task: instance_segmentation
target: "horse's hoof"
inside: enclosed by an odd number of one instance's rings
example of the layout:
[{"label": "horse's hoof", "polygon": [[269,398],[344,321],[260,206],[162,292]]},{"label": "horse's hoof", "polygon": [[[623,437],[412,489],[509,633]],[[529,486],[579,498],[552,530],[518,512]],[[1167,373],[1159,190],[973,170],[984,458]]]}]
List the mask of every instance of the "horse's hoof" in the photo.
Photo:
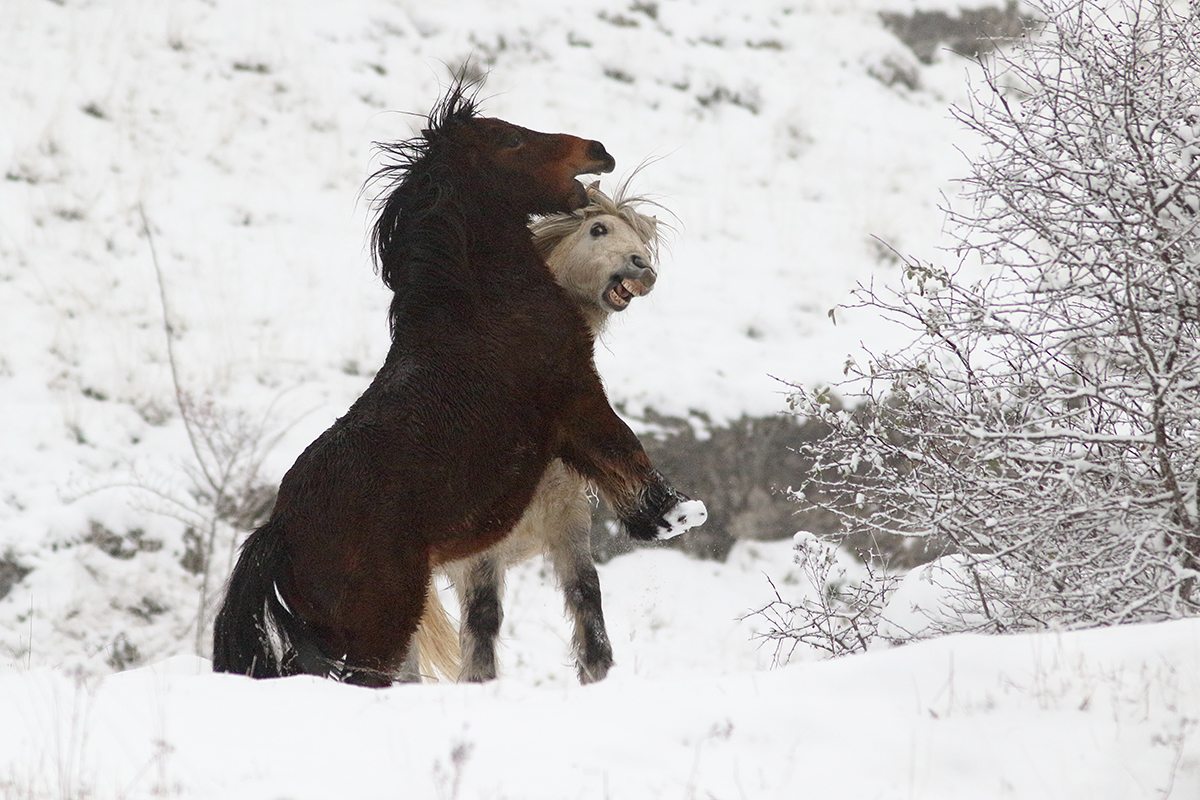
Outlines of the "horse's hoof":
[{"label": "horse's hoof", "polygon": [[703,502],[698,500],[685,500],[675,505],[664,514],[662,521],[658,528],[658,535],[660,539],[669,539],[679,535],[694,527],[702,525],[707,519],[707,510]]},{"label": "horse's hoof", "polygon": [[608,660],[590,665],[578,664],[577,671],[578,678],[581,685],[588,685],[603,680],[606,676],[611,666],[612,662],[611,657]]}]

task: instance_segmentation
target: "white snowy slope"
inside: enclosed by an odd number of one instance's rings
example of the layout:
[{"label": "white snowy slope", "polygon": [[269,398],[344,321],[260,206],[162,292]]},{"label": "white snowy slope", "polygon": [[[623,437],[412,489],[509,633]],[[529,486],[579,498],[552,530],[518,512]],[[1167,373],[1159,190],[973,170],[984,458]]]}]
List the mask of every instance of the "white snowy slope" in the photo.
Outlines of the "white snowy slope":
[{"label": "white snowy slope", "polygon": [[[484,686],[426,685],[367,690],[308,677],[266,681],[209,673],[207,660],[181,655],[148,667],[87,681],[48,668],[0,677],[0,786],[10,798],[291,798],[631,798],[1025,798],[1110,800],[1197,796],[1200,786],[1196,723],[1200,709],[1200,622],[1190,621],[1080,633],[987,637],[960,636],[831,662],[799,663],[773,670],[713,669],[721,644],[711,630],[728,626],[687,587],[654,597],[658,615],[683,634],[658,639],[646,620],[613,626],[619,664],[605,681],[585,688],[509,677]],[[652,552],[630,559],[638,568],[685,584],[695,580],[695,567],[676,553]],[[630,650],[640,647],[655,665],[630,663]]]},{"label": "white snowy slope", "polygon": [[[768,576],[788,599],[811,591],[791,564],[790,543],[738,545],[727,564],[700,563],[668,551],[636,552],[601,567],[606,613],[618,664],[606,682],[578,687],[560,600],[537,561],[514,571],[507,591],[501,681],[485,687],[427,685],[372,692],[307,678],[262,682],[209,674],[199,608],[210,614],[235,537],[222,526],[211,582],[185,569],[190,542],[211,518],[211,500],[177,408],[164,327],[172,329],[180,387],[215,448],[261,464],[257,482],[274,486],[299,452],[362,392],[387,350],[386,294],[372,271],[366,244],[374,141],[407,138],[465,59],[489,69],[484,111],[533,128],[599,138],[619,161],[608,187],[646,161],[634,189],[659,197],[677,230],[654,292],[616,320],[596,357],[612,398],[633,418],[647,410],[719,421],[784,411],[782,379],[815,385],[835,380],[859,340],[885,347],[894,335],[865,314],[827,315],[857,281],[895,281],[898,269],[876,237],[902,252],[936,259],[943,200],[971,147],[946,111],[967,96],[968,64],[949,53],[924,67],[879,24],[878,11],[952,8],[951,0],[800,0],[796,2],[475,0],[466,2],[154,0],[3,0],[0,22],[0,578],[10,589],[0,601],[0,791],[5,798],[631,798],[1194,797],[1200,789],[1198,670],[1200,631],[1193,622],[1057,636],[955,638],[823,664],[803,649],[782,669],[752,637],[763,621],[744,615],[774,598]],[[899,70],[917,78],[916,89],[885,79]]]}]

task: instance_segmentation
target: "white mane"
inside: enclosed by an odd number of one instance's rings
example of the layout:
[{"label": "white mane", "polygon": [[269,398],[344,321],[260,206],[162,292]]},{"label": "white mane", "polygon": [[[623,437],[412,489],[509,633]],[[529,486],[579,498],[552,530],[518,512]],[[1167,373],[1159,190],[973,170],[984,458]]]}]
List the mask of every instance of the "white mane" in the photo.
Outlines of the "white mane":
[{"label": "white mane", "polygon": [[658,261],[659,244],[664,230],[670,230],[670,226],[659,221],[657,217],[644,214],[637,209],[641,206],[663,207],[658,203],[645,196],[628,194],[631,176],[619,184],[611,198],[600,190],[598,181],[589,186],[587,190],[590,202],[587,206],[574,212],[537,218],[529,226],[532,233],[535,246],[542,257],[547,258],[554,248],[589,219],[601,215],[610,215],[618,217],[630,226],[646,247],[654,261]]}]

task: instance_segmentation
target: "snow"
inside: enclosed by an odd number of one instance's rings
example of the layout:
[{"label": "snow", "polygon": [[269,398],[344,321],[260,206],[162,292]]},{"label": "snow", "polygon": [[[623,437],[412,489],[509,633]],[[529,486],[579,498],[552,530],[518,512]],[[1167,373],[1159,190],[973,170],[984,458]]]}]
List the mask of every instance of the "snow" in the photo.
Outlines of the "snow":
[{"label": "snow", "polygon": [[[535,560],[509,573],[500,680],[485,686],[425,685],[370,691],[307,678],[260,682],[210,672],[196,628],[204,582],[180,565],[210,516],[199,465],[177,411],[163,325],[170,325],[185,400],[239,455],[260,458],[259,483],[275,485],[298,453],[360,394],[387,350],[386,297],[366,252],[373,142],[410,137],[455,68],[468,58],[489,69],[484,111],[526,126],[599,138],[619,161],[608,188],[644,163],[632,189],[658,197],[677,233],[664,254],[655,291],[613,322],[596,358],[612,399],[636,427],[644,410],[713,422],[785,411],[786,381],[816,387],[837,379],[861,340],[878,349],[895,343],[895,332],[862,311],[829,313],[858,281],[895,282],[900,269],[887,248],[937,261],[945,202],[972,146],[946,110],[967,97],[968,64],[949,53],[925,67],[882,28],[876,12],[954,9],[950,0],[762,0],[753,3],[496,0],[237,3],[226,0],[6,0],[0,31],[0,557],[29,571],[0,602],[0,788],[10,798],[677,797],[1188,797],[1200,790],[1200,753],[1195,740],[1200,629],[1191,621],[1108,631],[987,638],[958,636],[826,663],[802,650],[781,668],[753,637],[776,585],[786,599],[812,591],[792,562],[792,543],[738,544],[725,565],[693,561],[668,550],[639,551],[599,567],[617,665],[602,684],[579,687],[569,655],[570,631],[545,566]],[[911,607],[936,603],[936,592],[911,575],[902,596]],[[920,77],[916,91],[875,79],[899,67]],[[234,542],[220,530],[217,565],[228,564]]]},{"label": "snow", "polygon": [[[1001,637],[959,636],[828,662],[807,661],[767,671],[744,636],[725,638],[737,626],[702,594],[730,598],[723,581],[738,583],[745,599],[763,599],[762,586],[751,587],[743,561],[778,570],[787,559],[788,543],[739,547],[730,565],[698,565],[671,551],[645,551],[602,568],[618,664],[603,683],[580,688],[566,665],[552,676],[536,677],[565,645],[534,648],[524,638],[543,623],[518,622],[505,655],[536,660],[483,687],[434,684],[367,690],[309,677],[264,681],[210,673],[207,660],[184,655],[101,679],[76,679],[59,670],[39,669],[0,677],[0,706],[8,723],[0,731],[1,774],[12,797],[60,796],[222,798],[329,798],[389,796],[444,798],[878,797],[883,798],[1112,798],[1193,797],[1200,788],[1200,761],[1194,735],[1200,704],[1200,622],[1193,620],[1092,632]],[[533,575],[524,575],[519,592],[551,592]]]},{"label": "snow", "polygon": [[668,511],[664,516],[668,524],[666,527],[659,527],[659,538],[664,539],[673,538],[703,524],[707,519],[708,515],[707,510],[703,502],[699,500],[688,500],[678,504]]}]

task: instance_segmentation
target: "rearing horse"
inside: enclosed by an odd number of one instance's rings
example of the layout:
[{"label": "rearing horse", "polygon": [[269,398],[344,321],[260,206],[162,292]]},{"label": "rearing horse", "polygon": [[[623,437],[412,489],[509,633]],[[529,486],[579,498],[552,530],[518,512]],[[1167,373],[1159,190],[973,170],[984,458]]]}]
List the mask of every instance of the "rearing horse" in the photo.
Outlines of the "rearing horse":
[{"label": "rearing horse", "polygon": [[651,465],[635,436],[610,407],[593,364],[591,333],[575,301],[558,285],[530,239],[528,216],[576,210],[589,202],[578,175],[611,171],[616,163],[599,142],[530,130],[479,115],[470,88],[459,81],[431,112],[421,137],[383,147],[395,161],[374,176],[391,183],[373,228],[372,245],[382,280],[394,293],[389,312],[392,344],[383,366],[352,408],[304,451],[284,477],[270,518],[243,546],[214,628],[214,670],[264,677],[309,673],[376,687],[416,678],[416,652],[409,646],[423,611],[433,568],[482,551],[507,536],[526,508],[547,466],[556,458],[597,485],[633,538],[669,536],[705,521],[704,505],[678,494]]}]

